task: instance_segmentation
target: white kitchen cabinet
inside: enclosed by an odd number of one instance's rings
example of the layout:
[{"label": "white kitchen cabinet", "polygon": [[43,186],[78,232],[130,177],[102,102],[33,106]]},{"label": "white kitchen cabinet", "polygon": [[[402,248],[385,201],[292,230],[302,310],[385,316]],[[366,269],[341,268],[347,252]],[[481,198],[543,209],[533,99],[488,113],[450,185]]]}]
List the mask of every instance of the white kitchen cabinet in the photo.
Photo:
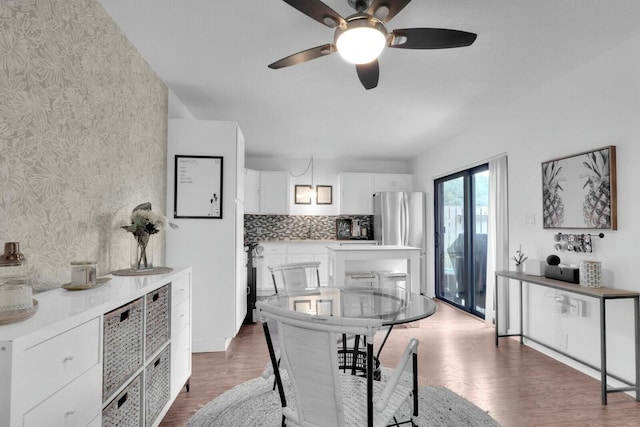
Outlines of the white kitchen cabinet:
[{"label": "white kitchen cabinet", "polygon": [[244,206],[246,214],[260,214],[259,205],[260,183],[260,171],[245,168],[244,177],[244,182],[245,188],[244,193]]},{"label": "white kitchen cabinet", "polygon": [[225,351],[240,328],[246,313],[246,283],[244,253],[244,200],[245,186],[244,149],[245,143],[240,129],[236,122],[188,120],[172,120],[168,124],[168,147],[167,206],[173,206],[174,194],[174,156],[179,155],[222,156],[223,160],[222,218],[203,219],[197,218],[170,218],[179,228],[166,228],[166,260],[171,265],[189,265],[193,267],[192,352]]},{"label": "white kitchen cabinet", "polygon": [[260,171],[259,202],[259,212],[262,214],[272,214],[285,215],[289,213],[289,173],[284,171]]},{"label": "white kitchen cabinet", "polygon": [[339,173],[340,197],[340,214],[347,215],[373,215],[374,174],[370,173],[343,173]]},{"label": "white kitchen cabinet", "polygon": [[[0,394],[0,426],[84,426],[101,424],[103,411],[113,400],[113,396],[126,389],[129,379],[104,398],[103,392],[107,371],[103,357],[105,345],[103,329],[105,315],[136,301],[148,308],[157,300],[154,296],[161,290],[171,288],[171,294],[188,307],[190,302],[191,268],[179,268],[167,274],[143,276],[113,276],[111,280],[100,287],[79,292],[70,292],[60,288],[34,295],[39,307],[33,317],[23,321],[0,326]],[[189,345],[190,327],[189,313],[183,311],[186,317],[179,323],[180,333],[175,336],[173,325],[169,334],[164,335],[157,350],[145,357],[142,353],[143,344],[138,345],[142,362],[127,378],[141,378],[143,371],[155,366],[159,356],[174,348],[183,350],[170,358],[164,358],[165,369],[175,380],[169,393],[168,384],[162,391],[170,395],[157,402],[153,419],[140,418],[140,426],[157,426],[175,399],[179,390],[191,376],[191,353],[184,350]],[[149,325],[150,334],[146,334],[143,327],[141,333],[136,335],[140,342],[145,341],[151,347],[158,330]],[[140,412],[144,406],[141,402],[153,402],[151,394],[147,395],[146,385],[139,384]],[[171,304],[171,319],[180,317],[175,311],[179,304]],[[153,312],[148,312],[149,319],[155,316]],[[165,316],[161,309],[157,315]]]},{"label": "white kitchen cabinet", "polygon": [[413,191],[413,175],[409,174],[398,174],[378,173],[374,175],[374,192],[397,191]]},{"label": "white kitchen cabinet", "polygon": [[282,171],[260,171],[249,169],[245,169],[245,181],[244,185],[245,201],[245,213],[250,214],[282,214],[284,215],[289,213],[289,173]]}]

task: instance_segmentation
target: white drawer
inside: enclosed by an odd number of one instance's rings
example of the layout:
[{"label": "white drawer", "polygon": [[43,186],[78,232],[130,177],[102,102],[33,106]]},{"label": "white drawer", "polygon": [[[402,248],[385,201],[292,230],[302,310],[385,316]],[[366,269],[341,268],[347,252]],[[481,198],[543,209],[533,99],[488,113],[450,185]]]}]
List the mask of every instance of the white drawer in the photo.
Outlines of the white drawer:
[{"label": "white drawer", "polygon": [[190,296],[190,275],[185,275],[173,281],[171,285],[171,305],[174,306],[178,304]]},{"label": "white drawer", "polygon": [[284,255],[286,252],[287,248],[288,247],[284,244],[277,243],[277,244],[262,243],[263,251],[263,255]]},{"label": "white drawer", "polygon": [[75,426],[86,426],[100,414],[101,408],[101,368],[97,366],[92,369],[47,399],[24,415],[23,427],[60,426],[70,427]]},{"label": "white drawer", "polygon": [[190,321],[189,310],[189,300],[185,300],[177,306],[172,308],[171,316],[171,333],[172,337],[177,334],[189,325]]},{"label": "white drawer", "polygon": [[[28,349],[20,357],[20,368],[17,373],[16,390],[25,407],[29,408],[51,395],[100,362],[101,341],[100,317],[87,322]],[[39,387],[32,387],[37,382]],[[46,377],[46,381],[41,380]]]}]

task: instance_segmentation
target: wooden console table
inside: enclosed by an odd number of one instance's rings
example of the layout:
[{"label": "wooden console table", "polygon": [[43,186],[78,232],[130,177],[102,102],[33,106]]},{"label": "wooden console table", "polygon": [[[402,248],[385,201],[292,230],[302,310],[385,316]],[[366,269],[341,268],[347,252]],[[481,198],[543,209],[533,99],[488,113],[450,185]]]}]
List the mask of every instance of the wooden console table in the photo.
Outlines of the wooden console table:
[{"label": "wooden console table", "polygon": [[[524,338],[556,352],[562,355],[585,365],[601,373],[601,398],[603,406],[607,404],[607,394],[615,392],[635,391],[636,401],[640,401],[640,293],[637,292],[605,287],[597,288],[582,287],[579,285],[547,278],[542,276],[534,276],[512,271],[496,271],[495,276],[495,291],[494,298],[496,329],[495,343],[497,347],[499,337],[519,336],[522,345]],[[524,282],[595,298],[600,300],[600,342],[601,358],[600,367],[594,366],[579,359],[525,335],[523,324],[522,286]],[[614,299],[632,299],[634,304],[635,358],[635,383],[631,384],[630,382],[607,373],[606,322],[606,301]],[[520,313],[519,311],[520,333],[514,334],[500,334],[498,326],[498,276],[518,281]],[[629,386],[614,388],[607,385],[608,375]]]}]

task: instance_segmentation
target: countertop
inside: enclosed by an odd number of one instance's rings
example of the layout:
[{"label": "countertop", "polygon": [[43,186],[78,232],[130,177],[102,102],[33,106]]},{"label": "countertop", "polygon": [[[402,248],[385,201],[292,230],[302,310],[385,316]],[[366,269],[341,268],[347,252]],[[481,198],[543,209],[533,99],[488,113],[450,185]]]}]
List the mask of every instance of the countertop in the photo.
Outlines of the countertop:
[{"label": "countertop", "polygon": [[[135,276],[118,276],[106,275],[112,279],[102,285],[92,289],[77,291],[68,291],[62,288],[57,288],[36,294],[32,297],[38,301],[38,309],[34,316],[28,319],[15,323],[0,325],[0,341],[12,341],[19,337],[27,336],[36,337],[40,334],[53,334],[67,330],[70,325],[77,325],[138,298],[160,286],[168,283],[186,274],[191,274],[191,267],[179,267],[166,274]],[[36,343],[38,338],[33,338]]]}]

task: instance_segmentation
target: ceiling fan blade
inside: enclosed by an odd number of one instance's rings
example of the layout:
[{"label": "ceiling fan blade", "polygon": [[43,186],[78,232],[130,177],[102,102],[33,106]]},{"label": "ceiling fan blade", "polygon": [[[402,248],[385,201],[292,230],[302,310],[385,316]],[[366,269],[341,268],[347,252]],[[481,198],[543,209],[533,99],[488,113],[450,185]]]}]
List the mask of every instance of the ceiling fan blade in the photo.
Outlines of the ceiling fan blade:
[{"label": "ceiling fan blade", "polygon": [[367,11],[370,14],[374,16],[378,19],[386,23],[388,22],[404,8],[412,0],[373,0]]},{"label": "ceiling fan blade", "polygon": [[268,65],[269,68],[273,69],[277,69],[295,65],[334,53],[336,49],[335,45],[331,44],[327,44],[315,47],[293,54]]},{"label": "ceiling fan blade", "polygon": [[357,74],[364,88],[368,90],[377,87],[378,82],[379,78],[379,65],[377,59],[371,62],[366,64],[360,64],[356,65]]},{"label": "ceiling fan blade", "polygon": [[283,0],[287,3],[304,14],[330,28],[334,28],[345,22],[344,18],[320,0]]},{"label": "ceiling fan blade", "polygon": [[473,44],[477,37],[477,34],[456,30],[433,28],[411,28],[409,29],[396,29],[391,32],[392,37],[389,38],[389,47],[395,48],[416,49],[438,49],[464,47]]}]

